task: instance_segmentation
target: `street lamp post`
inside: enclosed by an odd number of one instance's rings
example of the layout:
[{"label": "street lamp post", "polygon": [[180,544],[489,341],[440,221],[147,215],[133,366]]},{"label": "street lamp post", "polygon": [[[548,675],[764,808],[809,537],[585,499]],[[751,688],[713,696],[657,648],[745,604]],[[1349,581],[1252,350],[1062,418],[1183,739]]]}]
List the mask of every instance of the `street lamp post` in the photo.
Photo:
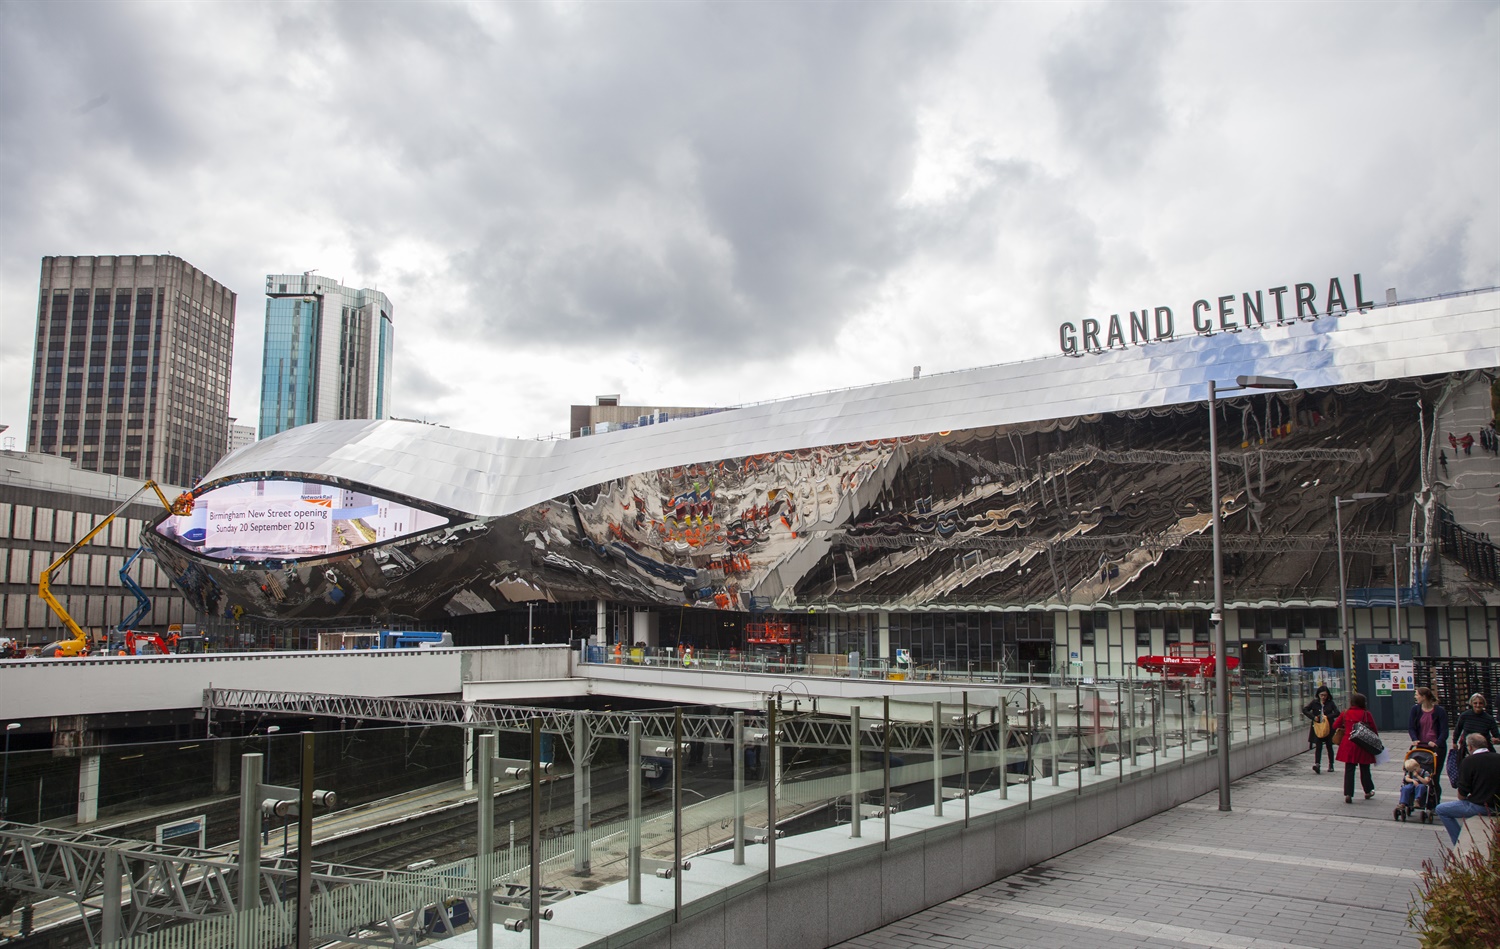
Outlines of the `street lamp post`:
[{"label": "street lamp post", "polygon": [[1214,583],[1214,611],[1211,617],[1214,628],[1216,716],[1216,730],[1219,762],[1219,811],[1231,811],[1230,791],[1231,775],[1229,757],[1230,736],[1229,717],[1229,701],[1222,573],[1221,510],[1218,480],[1218,461],[1216,404],[1219,393],[1251,390],[1288,390],[1297,388],[1294,380],[1265,376],[1239,375],[1235,386],[1220,391],[1215,380],[1209,380],[1210,451],[1212,524]]},{"label": "street lamp post", "polygon": [[1397,545],[1392,544],[1392,575],[1393,597],[1393,616],[1396,642],[1401,642],[1401,595],[1399,583],[1399,565],[1397,549]]},{"label": "street lamp post", "polygon": [[[1430,544],[1422,543],[1414,544],[1392,544],[1393,570],[1393,591],[1395,603],[1395,626],[1396,638],[1398,642],[1409,641],[1410,628],[1407,629],[1408,639],[1404,641],[1402,637],[1401,612],[1401,595],[1399,583],[1400,576],[1399,565],[1399,550],[1425,549]],[[1413,593],[1410,600],[1416,600],[1417,574],[1415,563],[1411,568],[1410,577]]]},{"label": "street lamp post", "polygon": [[17,730],[22,726],[19,722],[12,722],[5,726],[4,776],[0,781],[0,821],[8,820],[8,774],[11,732]]},{"label": "street lamp post", "polygon": [[1386,493],[1366,492],[1358,492],[1346,498],[1335,497],[1336,532],[1339,584],[1339,630],[1345,653],[1346,672],[1345,693],[1352,694],[1355,690],[1355,667],[1353,639],[1347,628],[1346,582],[1342,541],[1341,509],[1343,505],[1360,501],[1386,497]]}]

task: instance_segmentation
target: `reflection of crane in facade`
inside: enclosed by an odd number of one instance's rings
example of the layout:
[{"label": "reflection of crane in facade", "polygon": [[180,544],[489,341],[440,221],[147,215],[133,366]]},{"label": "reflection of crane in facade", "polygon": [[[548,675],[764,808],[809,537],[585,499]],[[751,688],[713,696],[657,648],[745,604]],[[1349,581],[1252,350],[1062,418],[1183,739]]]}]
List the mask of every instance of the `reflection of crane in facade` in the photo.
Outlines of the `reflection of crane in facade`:
[{"label": "reflection of crane in facade", "polygon": [[[79,540],[74,543],[43,571],[39,579],[38,593],[62,622],[71,637],[50,643],[42,648],[40,655],[45,658],[85,656],[89,653],[89,640],[86,633],[63,607],[51,590],[52,576],[72,558],[77,551],[86,546],[141,494],[148,488],[152,490],[168,513],[181,514],[191,513],[192,497],[184,493],[175,502],[169,502],[155,481],[147,480],[142,485]],[[136,586],[135,591],[139,601],[144,601],[146,611],[150,606],[149,600]],[[142,617],[145,611],[138,604]],[[139,549],[132,559],[140,554]]]}]

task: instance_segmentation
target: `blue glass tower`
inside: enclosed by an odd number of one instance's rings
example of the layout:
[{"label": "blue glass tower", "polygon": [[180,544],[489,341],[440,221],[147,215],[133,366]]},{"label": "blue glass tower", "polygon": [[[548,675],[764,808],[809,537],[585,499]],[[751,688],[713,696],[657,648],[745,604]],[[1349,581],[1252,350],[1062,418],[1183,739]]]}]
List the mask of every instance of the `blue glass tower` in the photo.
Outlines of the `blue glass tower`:
[{"label": "blue glass tower", "polygon": [[354,418],[388,418],[391,410],[391,373],[394,338],[391,303],[384,293],[370,289],[353,289],[310,273],[295,275],[267,275],[267,301],[259,432],[261,439],[309,422]]}]

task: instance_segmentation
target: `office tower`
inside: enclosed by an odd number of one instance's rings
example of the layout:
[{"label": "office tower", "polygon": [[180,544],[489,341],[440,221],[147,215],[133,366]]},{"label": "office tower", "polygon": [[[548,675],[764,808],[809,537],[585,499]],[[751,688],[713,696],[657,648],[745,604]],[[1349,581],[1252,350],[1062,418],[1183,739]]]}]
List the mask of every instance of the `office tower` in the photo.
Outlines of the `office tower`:
[{"label": "office tower", "polygon": [[260,439],[309,422],[355,418],[385,419],[391,415],[391,373],[394,336],[392,321],[393,307],[384,293],[371,289],[353,289],[311,273],[266,276],[267,304],[259,432]]},{"label": "office tower", "polygon": [[172,255],[47,256],[42,260],[28,450],[67,457],[83,469],[186,486],[198,480],[222,456],[228,441],[227,419],[236,295],[192,265]]}]

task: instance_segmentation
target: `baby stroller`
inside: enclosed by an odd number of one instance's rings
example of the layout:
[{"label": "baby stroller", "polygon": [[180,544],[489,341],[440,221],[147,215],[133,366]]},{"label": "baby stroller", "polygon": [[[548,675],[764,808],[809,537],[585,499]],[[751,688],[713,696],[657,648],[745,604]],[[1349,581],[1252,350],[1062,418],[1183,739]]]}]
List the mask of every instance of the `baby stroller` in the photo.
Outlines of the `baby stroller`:
[{"label": "baby stroller", "polygon": [[[1428,773],[1432,783],[1427,785],[1416,785],[1412,804],[1398,804],[1393,813],[1393,819],[1405,822],[1413,811],[1418,811],[1421,822],[1432,823],[1434,819],[1434,809],[1437,803],[1438,789],[1437,783],[1440,777],[1436,770],[1437,756],[1434,750],[1420,746],[1414,746],[1406,753],[1403,763],[1403,774],[1412,772],[1412,762],[1419,769]],[[1403,781],[1403,791],[1406,786]]]}]

